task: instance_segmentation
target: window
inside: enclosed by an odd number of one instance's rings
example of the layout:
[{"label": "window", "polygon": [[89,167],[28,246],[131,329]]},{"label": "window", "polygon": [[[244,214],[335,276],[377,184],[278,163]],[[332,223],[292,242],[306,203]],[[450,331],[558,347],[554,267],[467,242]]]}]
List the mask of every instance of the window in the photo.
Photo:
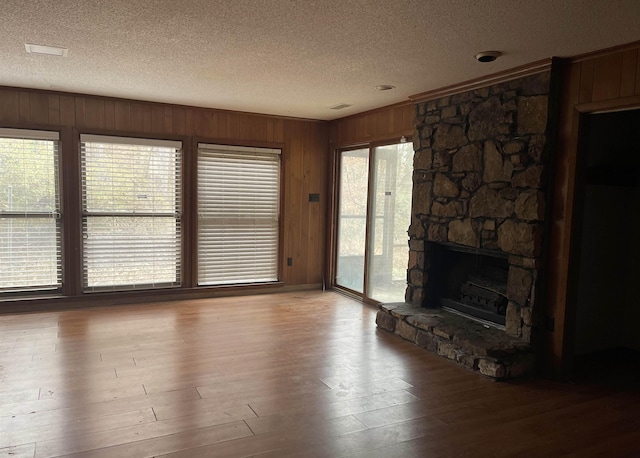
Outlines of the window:
[{"label": "window", "polygon": [[0,291],[11,291],[57,289],[62,286],[60,215],[58,172],[58,132],[31,131],[12,129],[0,129]]},{"label": "window", "polygon": [[268,282],[277,281],[278,277],[279,206],[279,187],[280,149],[252,148],[220,145],[200,144],[198,150],[198,285],[217,285]]},{"label": "window", "polygon": [[83,254],[83,279],[85,292],[109,289],[145,289],[180,285],[181,233],[180,220],[180,186],[181,142],[157,140],[81,135]]}]

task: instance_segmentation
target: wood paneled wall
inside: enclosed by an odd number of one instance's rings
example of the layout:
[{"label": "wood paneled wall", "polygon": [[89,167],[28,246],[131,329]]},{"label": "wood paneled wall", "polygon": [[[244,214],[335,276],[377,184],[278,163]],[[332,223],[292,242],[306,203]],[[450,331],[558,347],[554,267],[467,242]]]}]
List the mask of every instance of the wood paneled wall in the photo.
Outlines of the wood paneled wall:
[{"label": "wood paneled wall", "polygon": [[558,375],[566,375],[570,369],[573,350],[573,333],[575,325],[575,307],[574,288],[577,268],[572,267],[573,250],[578,248],[572,246],[572,238],[576,229],[574,222],[576,182],[578,178],[580,122],[582,114],[602,111],[635,108],[640,108],[640,42],[568,60],[564,63],[560,102],[560,118],[558,148],[555,158],[554,195],[552,211],[551,242],[549,257],[547,316],[554,320],[554,331],[545,333],[546,360],[549,364],[548,370]]},{"label": "wood paneled wall", "polygon": [[331,122],[331,143],[333,148],[338,149],[358,145],[386,141],[397,138],[398,140],[404,134],[410,142],[414,131],[415,105],[411,102],[406,102],[378,109],[339,119]]},{"label": "wood paneled wall", "polygon": [[[286,285],[319,285],[323,280],[327,222],[326,218],[329,188],[329,122],[298,119],[103,97],[4,87],[0,89],[0,127],[58,130],[61,132],[64,185],[79,190],[78,138],[80,133],[87,132],[127,136],[178,139],[183,141],[185,162],[184,173],[184,199],[187,203],[184,214],[185,238],[189,241],[196,237],[195,190],[191,185],[195,176],[195,148],[198,141],[207,141],[252,146],[282,147],[282,173],[283,193],[281,214],[282,222],[280,279]],[[76,296],[80,294],[80,254],[75,241],[80,239],[80,229],[76,223],[72,228],[65,228],[65,271],[65,296]],[[69,221],[79,222],[80,202],[78,193],[63,192],[65,217],[70,217]],[[185,288],[194,287],[195,258],[188,248],[183,255]],[[309,193],[320,193],[320,202],[309,202]],[[292,258],[292,266],[287,266],[287,258]]]}]

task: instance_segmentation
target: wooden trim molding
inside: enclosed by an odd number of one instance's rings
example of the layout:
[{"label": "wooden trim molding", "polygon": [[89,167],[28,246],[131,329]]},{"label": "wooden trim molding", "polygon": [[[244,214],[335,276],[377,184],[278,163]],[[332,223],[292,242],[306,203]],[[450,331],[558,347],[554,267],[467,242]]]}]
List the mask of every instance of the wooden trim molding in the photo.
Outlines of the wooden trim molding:
[{"label": "wooden trim molding", "polygon": [[633,42],[608,48],[587,53],[571,57],[569,60],[571,63],[575,63],[592,60],[598,58],[606,56],[626,52],[624,51],[634,50],[640,47],[640,41]]},{"label": "wooden trim molding", "polygon": [[414,103],[419,103],[455,94],[485,87],[491,85],[512,80],[526,76],[540,73],[551,70],[552,58],[548,58],[528,64],[466,81],[410,96],[409,99]]}]

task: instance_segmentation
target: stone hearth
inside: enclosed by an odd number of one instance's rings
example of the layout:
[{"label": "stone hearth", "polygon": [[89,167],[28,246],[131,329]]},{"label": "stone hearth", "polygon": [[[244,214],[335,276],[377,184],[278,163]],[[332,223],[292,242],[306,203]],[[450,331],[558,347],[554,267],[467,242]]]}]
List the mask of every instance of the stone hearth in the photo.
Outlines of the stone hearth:
[{"label": "stone hearth", "polygon": [[[540,270],[543,252],[543,233],[547,195],[547,162],[551,143],[548,129],[550,81],[550,72],[543,72],[510,81],[417,104],[415,121],[412,220],[409,230],[409,258],[405,304],[384,305],[379,312],[379,326],[451,359],[466,367],[498,379],[523,375],[533,369],[536,328],[536,297],[540,297]],[[504,329],[486,329],[482,324],[441,311],[444,269],[440,254],[447,247],[460,247],[467,251],[492,255],[505,259],[506,283],[497,289],[502,294]]]},{"label": "stone hearth", "polygon": [[405,303],[381,304],[376,320],[378,327],[395,334],[428,350],[454,361],[468,369],[477,371],[484,375],[498,380],[523,376],[534,372],[535,356],[531,346],[518,339],[506,336],[503,331],[489,327],[443,310],[431,310]]}]

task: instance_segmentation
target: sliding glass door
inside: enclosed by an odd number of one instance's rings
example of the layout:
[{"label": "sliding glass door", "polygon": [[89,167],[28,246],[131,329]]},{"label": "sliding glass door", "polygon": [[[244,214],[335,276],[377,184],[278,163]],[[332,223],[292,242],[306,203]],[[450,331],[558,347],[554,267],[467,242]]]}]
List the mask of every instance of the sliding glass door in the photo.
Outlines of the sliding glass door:
[{"label": "sliding glass door", "polygon": [[369,158],[369,149],[359,149],[340,152],[338,214],[337,235],[336,284],[358,293],[364,293],[364,271],[365,261],[367,205]]},{"label": "sliding glass door", "polygon": [[407,230],[410,224],[413,153],[411,142],[353,150],[340,151],[339,166],[336,271],[335,284],[378,302],[403,301],[406,287],[406,275],[408,255]]}]

